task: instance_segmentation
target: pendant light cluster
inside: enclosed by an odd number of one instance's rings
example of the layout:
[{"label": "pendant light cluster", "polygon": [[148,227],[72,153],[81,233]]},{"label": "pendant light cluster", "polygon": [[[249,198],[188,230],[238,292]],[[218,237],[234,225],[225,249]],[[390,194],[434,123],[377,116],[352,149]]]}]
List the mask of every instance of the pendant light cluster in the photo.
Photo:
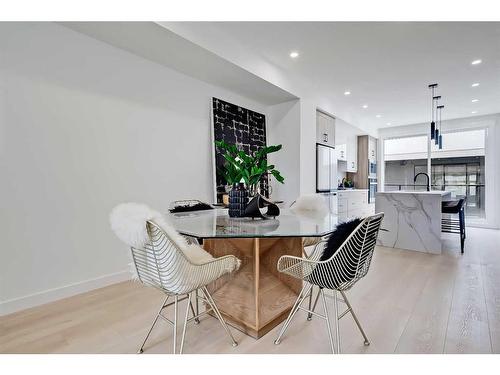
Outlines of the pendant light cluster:
[{"label": "pendant light cluster", "polygon": [[437,144],[440,150],[442,147],[442,141],[441,116],[441,112],[445,105],[439,105],[439,101],[442,97],[438,95],[437,96],[435,91],[439,84],[435,83],[428,86],[432,93],[431,100],[431,140],[434,140],[436,146]]}]

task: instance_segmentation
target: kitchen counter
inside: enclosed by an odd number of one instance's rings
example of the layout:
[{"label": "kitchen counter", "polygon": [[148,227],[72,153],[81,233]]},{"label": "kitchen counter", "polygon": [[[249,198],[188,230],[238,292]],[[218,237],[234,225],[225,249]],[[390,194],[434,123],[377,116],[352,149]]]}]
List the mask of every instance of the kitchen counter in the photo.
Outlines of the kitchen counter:
[{"label": "kitchen counter", "polygon": [[404,191],[395,190],[397,191],[379,192],[376,194],[414,194],[433,195],[446,196],[451,195],[451,192],[447,191],[436,190],[426,191],[416,191],[412,190]]},{"label": "kitchen counter", "polygon": [[441,254],[442,249],[441,232],[441,221],[442,217],[441,208],[442,201],[451,199],[451,192],[447,191],[390,191],[376,193],[375,212],[384,212],[385,214],[377,242],[379,245],[436,254]]},{"label": "kitchen counter", "polygon": [[355,189],[337,189],[336,192],[351,192],[360,191],[364,192],[369,190],[367,189],[359,189],[353,188]]}]

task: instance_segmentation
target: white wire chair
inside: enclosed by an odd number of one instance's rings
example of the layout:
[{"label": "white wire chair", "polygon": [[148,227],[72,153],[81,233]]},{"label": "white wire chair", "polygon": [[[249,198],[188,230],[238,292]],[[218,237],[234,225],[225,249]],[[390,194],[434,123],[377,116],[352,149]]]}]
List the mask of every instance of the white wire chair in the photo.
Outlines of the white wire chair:
[{"label": "white wire chair", "polygon": [[[329,260],[320,261],[322,251],[315,251],[319,248],[324,248],[328,240],[323,240],[317,245],[311,257],[305,258],[283,255],[278,261],[278,271],[305,281],[304,285],[286,320],[282,326],[275,343],[278,345],[298,310],[308,312],[308,321],[313,315],[326,320],[332,353],[341,353],[341,344],[339,328],[339,320],[347,314],[351,314],[363,337],[365,346],[370,343],[345,293],[358,281],[367,274],[373,254],[381,222],[384,214],[380,213],[375,215],[365,218],[349,236]],[[327,304],[324,289],[331,289],[333,293],[333,302],[335,314],[335,322],[336,344],[333,340]],[[320,296],[322,297],[324,315],[319,314],[314,311]],[[312,289],[315,285],[320,288],[311,309]],[[347,308],[344,312],[339,313],[338,301],[345,303]],[[302,303],[309,296],[309,308],[303,308]]]},{"label": "white wire chair", "polygon": [[[309,216],[320,216],[325,215],[329,212],[323,197],[317,194],[307,194],[298,197],[297,199],[290,204],[290,209],[295,212],[303,215],[305,214]],[[318,251],[318,244],[323,241],[328,240],[329,235],[321,237],[302,237],[302,254],[304,258],[315,259],[315,254],[322,253],[322,251]],[[312,288],[309,297],[309,309],[311,309],[314,288]],[[313,247],[314,246],[313,250],[310,254],[306,251],[306,247]],[[312,318],[312,314],[309,314],[307,319],[310,321]]]},{"label": "white wire chair", "polygon": [[[181,301],[188,299],[185,314],[179,353],[183,352],[186,329],[187,323],[194,321],[199,324],[199,317],[211,311],[219,321],[229,337],[233,346],[238,346],[206,286],[220,277],[237,269],[239,265],[239,260],[231,255],[221,257],[199,264],[195,264],[186,257],[184,253],[168,236],[159,226],[151,221],[146,223],[149,240],[142,249],[131,247],[132,255],[137,274],[141,282],[154,287],[164,292],[166,296],[138,352],[141,353],[157,321],[161,318],[173,326],[173,353],[176,354],[177,344],[178,306]],[[174,304],[174,320],[169,319],[162,314],[163,310]],[[198,300],[204,301],[208,308],[200,314]],[[192,299],[193,293],[196,310],[193,306]],[[174,298],[172,303],[167,303],[170,298]],[[191,310],[192,317],[188,317]]]}]

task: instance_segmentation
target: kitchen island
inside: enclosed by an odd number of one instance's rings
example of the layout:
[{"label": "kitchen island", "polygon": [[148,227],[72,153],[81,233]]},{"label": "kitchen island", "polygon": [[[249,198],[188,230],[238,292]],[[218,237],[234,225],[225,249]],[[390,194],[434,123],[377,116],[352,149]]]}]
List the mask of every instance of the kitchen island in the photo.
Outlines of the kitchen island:
[{"label": "kitchen island", "polygon": [[411,250],[436,254],[441,254],[442,249],[441,232],[441,221],[442,217],[441,208],[441,201],[451,199],[451,192],[447,191],[390,191],[376,193],[375,212],[384,212],[385,214],[379,234],[377,243],[382,246]]}]

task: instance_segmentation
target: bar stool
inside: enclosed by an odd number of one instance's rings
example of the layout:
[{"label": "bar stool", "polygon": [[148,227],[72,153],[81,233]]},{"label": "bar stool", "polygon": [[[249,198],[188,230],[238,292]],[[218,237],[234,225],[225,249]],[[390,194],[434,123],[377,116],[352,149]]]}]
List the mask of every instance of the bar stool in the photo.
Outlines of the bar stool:
[{"label": "bar stool", "polygon": [[464,254],[464,242],[466,237],[465,228],[465,198],[451,201],[442,201],[442,213],[450,215],[454,214],[458,214],[458,219],[449,217],[442,217],[442,232],[460,234],[461,248],[461,253]]}]

